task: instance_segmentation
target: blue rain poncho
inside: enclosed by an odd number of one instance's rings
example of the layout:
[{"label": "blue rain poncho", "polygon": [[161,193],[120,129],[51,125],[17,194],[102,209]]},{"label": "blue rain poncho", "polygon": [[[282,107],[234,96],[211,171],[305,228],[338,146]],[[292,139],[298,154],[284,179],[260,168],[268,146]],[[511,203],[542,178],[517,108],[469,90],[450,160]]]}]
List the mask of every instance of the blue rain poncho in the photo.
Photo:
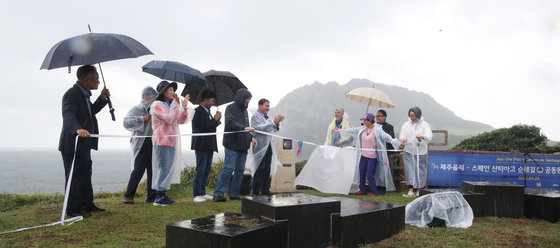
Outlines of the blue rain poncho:
[{"label": "blue rain poncho", "polygon": [[[130,109],[126,115],[123,120],[123,126],[134,136],[152,136],[152,131],[151,120],[147,122],[143,121],[144,116],[149,115],[149,108],[158,95],[156,91],[151,87],[147,87],[142,90],[142,99],[141,103],[137,105]],[[143,137],[136,138],[131,138],[130,143],[132,151],[131,170],[134,168],[134,162],[144,142],[145,138]]]}]

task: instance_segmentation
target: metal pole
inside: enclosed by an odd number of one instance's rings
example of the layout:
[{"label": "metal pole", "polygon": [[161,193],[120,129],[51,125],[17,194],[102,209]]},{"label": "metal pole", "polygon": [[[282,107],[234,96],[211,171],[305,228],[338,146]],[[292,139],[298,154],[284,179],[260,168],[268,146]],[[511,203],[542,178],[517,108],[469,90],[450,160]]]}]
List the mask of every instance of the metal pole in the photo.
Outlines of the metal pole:
[{"label": "metal pole", "polygon": [[[115,110],[112,105],[112,103],[110,99],[110,97],[107,97],[108,104],[109,108],[109,111],[111,115],[112,120],[115,121],[116,121],[115,114],[114,115]],[[102,79],[103,85],[104,85],[104,89],[106,89],[106,85],[103,72],[102,70],[101,63],[98,63],[98,65]],[[88,27],[90,34],[91,32],[91,28],[89,24],[88,23]]]}]

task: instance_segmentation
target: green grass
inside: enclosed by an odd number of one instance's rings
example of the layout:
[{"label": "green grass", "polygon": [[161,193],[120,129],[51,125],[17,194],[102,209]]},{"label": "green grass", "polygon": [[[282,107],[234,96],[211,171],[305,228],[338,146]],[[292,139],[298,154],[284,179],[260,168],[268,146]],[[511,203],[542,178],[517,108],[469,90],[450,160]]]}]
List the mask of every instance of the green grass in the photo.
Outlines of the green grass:
[{"label": "green grass", "polygon": [[[126,205],[121,203],[123,193],[108,193],[96,194],[95,199],[96,204],[108,210],[102,213],[94,213],[91,217],[69,226],[59,226],[46,227],[14,233],[0,235],[0,247],[165,247],[165,230],[166,224],[184,220],[202,217],[224,212],[241,212],[241,201],[229,201],[225,203],[215,203],[211,201],[196,204],[192,200],[192,171],[185,171],[180,185],[173,185],[169,193],[170,197],[177,201],[176,205],[168,207],[158,207],[142,202],[145,198],[145,183],[140,185],[135,205]],[[467,229],[445,228],[418,228],[407,225],[404,231],[390,238],[374,244],[365,244],[360,247],[560,247],[560,223],[550,223],[544,220],[518,219],[488,217],[486,218],[475,218],[473,225]],[[15,195],[1,194],[0,199],[0,232],[55,222],[60,220],[63,198],[61,194],[33,195]],[[401,193],[392,193],[376,197],[362,196],[346,196],[354,198],[387,202],[404,205],[411,201],[411,198],[404,198]],[[322,196],[333,196],[333,194],[325,194],[312,190],[305,190],[301,192]],[[213,173],[211,177],[218,177]],[[219,164],[216,169],[220,169]]]}]

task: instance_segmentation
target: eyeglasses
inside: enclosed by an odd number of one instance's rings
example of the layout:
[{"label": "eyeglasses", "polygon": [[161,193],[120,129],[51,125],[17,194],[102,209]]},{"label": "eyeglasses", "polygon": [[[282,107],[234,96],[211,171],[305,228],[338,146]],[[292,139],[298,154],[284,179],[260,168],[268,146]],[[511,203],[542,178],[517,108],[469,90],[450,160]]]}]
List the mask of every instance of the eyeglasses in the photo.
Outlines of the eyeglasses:
[{"label": "eyeglasses", "polygon": [[379,118],[383,117],[385,116],[377,115],[374,117]]}]

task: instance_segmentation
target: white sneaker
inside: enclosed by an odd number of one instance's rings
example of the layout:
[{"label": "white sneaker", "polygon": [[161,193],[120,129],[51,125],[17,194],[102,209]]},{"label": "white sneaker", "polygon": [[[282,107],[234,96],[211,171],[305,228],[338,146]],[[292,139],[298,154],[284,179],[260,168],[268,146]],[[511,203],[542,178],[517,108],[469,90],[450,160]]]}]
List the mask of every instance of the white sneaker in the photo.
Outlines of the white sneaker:
[{"label": "white sneaker", "polygon": [[197,196],[192,200],[195,202],[203,202],[207,200],[202,196]]},{"label": "white sneaker", "polygon": [[419,190],[417,191],[416,192],[415,196],[418,197],[419,195]]},{"label": "white sneaker", "polygon": [[212,200],[213,198],[213,197],[206,194],[206,195],[202,196],[200,196],[206,200]]},{"label": "white sneaker", "polygon": [[413,192],[411,191],[410,191],[409,190],[408,194],[403,194],[404,197],[413,197],[417,195]]}]

